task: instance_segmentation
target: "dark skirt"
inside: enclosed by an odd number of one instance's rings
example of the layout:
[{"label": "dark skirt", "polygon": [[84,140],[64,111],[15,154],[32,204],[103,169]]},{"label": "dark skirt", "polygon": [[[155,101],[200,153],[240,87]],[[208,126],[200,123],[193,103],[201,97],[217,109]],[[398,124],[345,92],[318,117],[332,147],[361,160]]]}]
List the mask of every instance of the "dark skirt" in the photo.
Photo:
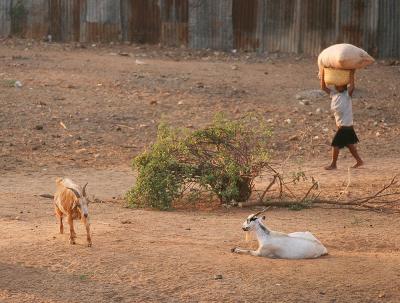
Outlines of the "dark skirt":
[{"label": "dark skirt", "polygon": [[359,140],[354,130],[353,126],[343,126],[338,129],[332,141],[331,146],[336,147],[343,148],[350,144],[355,144],[360,141]]}]

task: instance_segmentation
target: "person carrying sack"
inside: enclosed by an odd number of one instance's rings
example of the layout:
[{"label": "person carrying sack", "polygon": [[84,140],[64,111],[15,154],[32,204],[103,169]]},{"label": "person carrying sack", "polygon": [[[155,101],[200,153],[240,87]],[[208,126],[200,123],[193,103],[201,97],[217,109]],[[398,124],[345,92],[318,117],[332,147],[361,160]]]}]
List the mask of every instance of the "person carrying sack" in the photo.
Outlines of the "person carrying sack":
[{"label": "person carrying sack", "polygon": [[325,81],[325,72],[323,68],[321,78],[321,89],[331,96],[331,110],[333,111],[337,127],[337,131],[331,143],[332,149],[332,160],[330,165],[325,167],[326,170],[332,170],[337,168],[337,162],[339,154],[339,150],[345,147],[347,147],[356,161],[356,164],[351,167],[357,168],[365,164],[359,155],[355,144],[359,142],[359,140],[354,130],[353,125],[352,100],[351,98],[354,90],[354,69],[350,71],[350,75],[349,86],[345,85],[335,85],[335,90],[332,90],[327,87]]}]

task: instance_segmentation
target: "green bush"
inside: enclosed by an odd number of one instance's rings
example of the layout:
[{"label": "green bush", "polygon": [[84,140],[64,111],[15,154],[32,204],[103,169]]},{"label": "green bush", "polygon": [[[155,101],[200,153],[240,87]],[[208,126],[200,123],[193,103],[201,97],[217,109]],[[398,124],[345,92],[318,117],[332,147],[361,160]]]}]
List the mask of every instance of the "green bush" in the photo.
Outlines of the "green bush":
[{"label": "green bush", "polygon": [[171,207],[174,200],[180,198],[186,193],[196,196],[202,192],[211,192],[219,198],[221,203],[233,201],[241,202],[248,200],[253,189],[255,179],[267,164],[268,156],[268,139],[270,132],[266,127],[263,119],[254,115],[250,115],[238,120],[230,120],[221,115],[217,115],[210,126],[191,132],[185,129],[172,129],[163,124],[159,128],[156,142],[147,150],[133,160],[133,167],[138,173],[137,182],[127,195],[128,202],[134,207],[151,207],[165,210]]}]

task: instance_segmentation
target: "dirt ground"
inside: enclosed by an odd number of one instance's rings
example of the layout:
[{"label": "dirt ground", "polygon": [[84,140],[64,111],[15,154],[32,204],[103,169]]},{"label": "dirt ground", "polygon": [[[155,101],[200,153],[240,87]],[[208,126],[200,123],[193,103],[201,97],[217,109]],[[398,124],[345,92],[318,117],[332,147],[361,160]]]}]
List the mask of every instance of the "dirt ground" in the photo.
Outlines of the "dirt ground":
[{"label": "dirt ground", "polygon": [[[267,212],[267,225],[272,229],[287,232],[309,230],[319,238],[329,250],[329,255],[315,260],[275,260],[230,254],[231,247],[256,247],[255,240],[246,242],[240,225],[253,209],[184,210],[165,212],[129,209],[119,201],[135,180],[130,167],[130,160],[153,141],[159,121],[195,129],[210,122],[214,114],[221,111],[234,118],[255,110],[265,116],[273,131],[271,142],[271,160],[277,164],[288,158],[287,171],[300,169],[318,179],[325,195],[334,197],[346,184],[348,168],[354,163],[346,150],[341,154],[338,171],[326,172],[322,168],[329,160],[329,142],[334,132],[334,122],[329,111],[329,98],[319,93],[315,58],[258,55],[250,53],[228,54],[219,52],[122,45],[94,46],[48,44],[17,40],[2,40],[0,46],[0,224],[2,235],[0,242],[0,302],[400,302],[400,220],[398,215],[340,209],[314,208],[296,212],[285,209],[273,209]],[[357,89],[353,102],[356,130],[361,140],[358,148],[367,165],[351,172],[351,183],[347,194],[354,197],[372,192],[399,172],[400,66],[386,60],[357,73]],[[87,181],[89,193],[106,202],[90,204],[90,212],[94,247],[86,247],[83,227],[76,221],[78,243],[74,247],[68,244],[68,234],[59,235],[51,201],[38,195],[55,191],[54,181],[57,176],[68,176],[81,183]],[[15,81],[21,81],[22,87],[15,87]]]}]

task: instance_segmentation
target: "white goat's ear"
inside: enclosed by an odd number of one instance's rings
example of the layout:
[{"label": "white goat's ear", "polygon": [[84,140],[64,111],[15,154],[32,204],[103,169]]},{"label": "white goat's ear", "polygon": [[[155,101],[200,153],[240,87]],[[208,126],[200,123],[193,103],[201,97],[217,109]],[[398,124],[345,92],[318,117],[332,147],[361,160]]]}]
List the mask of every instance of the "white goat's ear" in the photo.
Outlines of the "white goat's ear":
[{"label": "white goat's ear", "polygon": [[264,221],[266,217],[264,216],[262,218]]}]

